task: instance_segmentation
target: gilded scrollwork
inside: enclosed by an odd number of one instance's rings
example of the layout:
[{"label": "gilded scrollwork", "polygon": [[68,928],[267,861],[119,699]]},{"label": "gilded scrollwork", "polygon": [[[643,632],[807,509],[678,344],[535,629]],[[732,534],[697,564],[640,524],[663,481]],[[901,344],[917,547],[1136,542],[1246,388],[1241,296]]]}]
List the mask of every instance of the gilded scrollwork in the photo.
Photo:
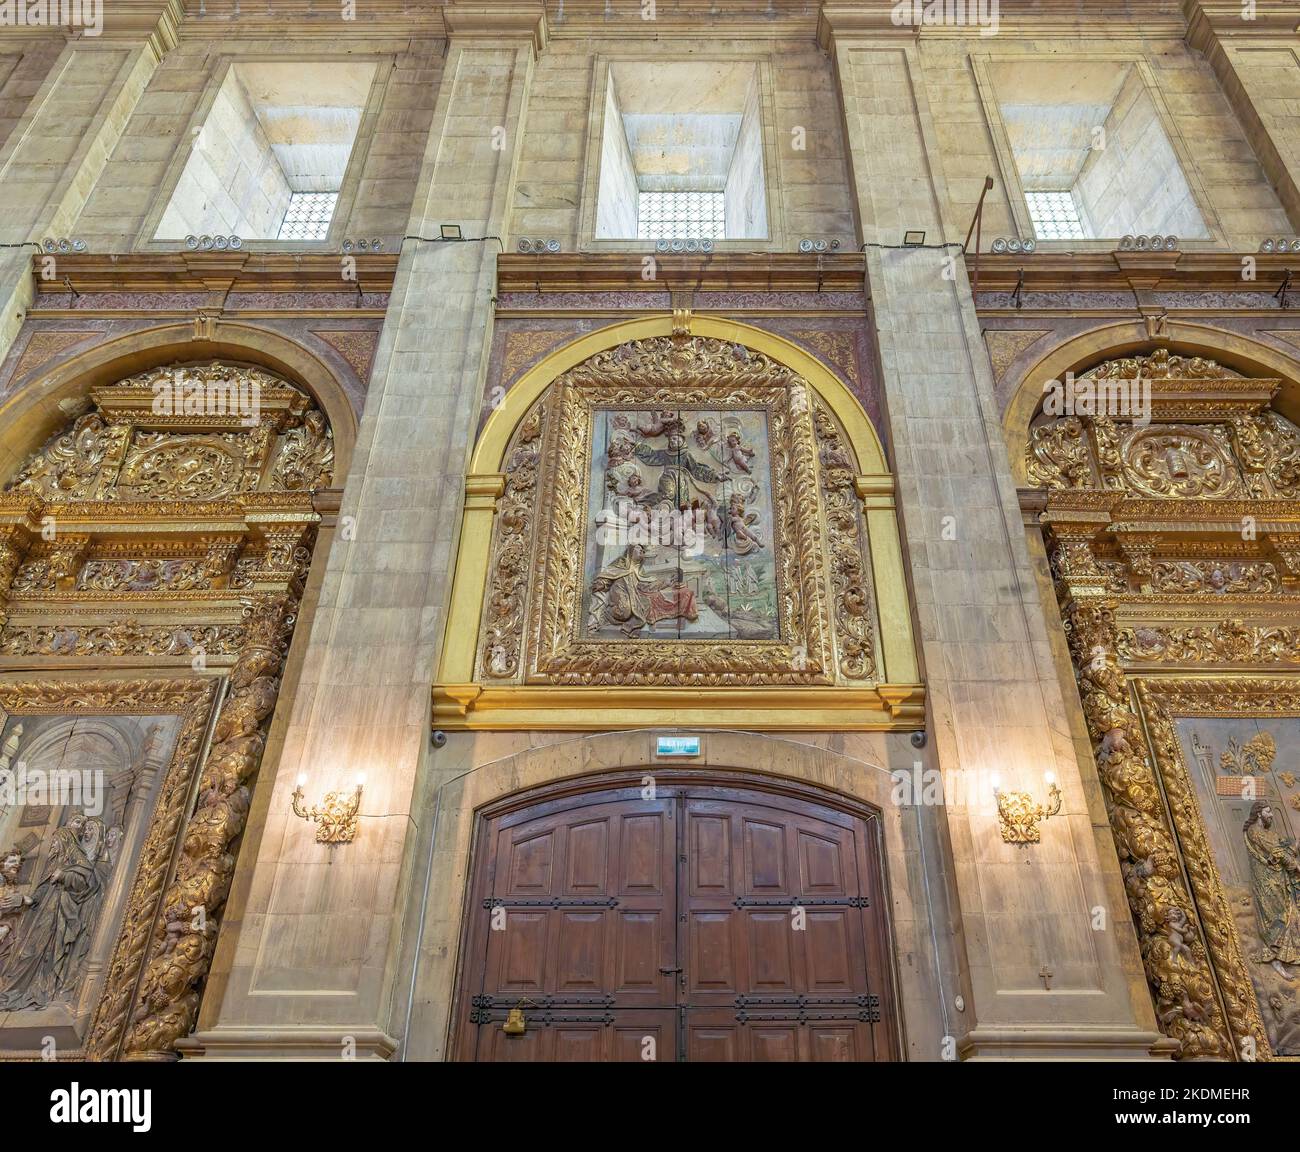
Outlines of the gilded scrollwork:
[{"label": "gilded scrollwork", "polygon": [[1300,663],[1300,628],[1248,625],[1238,619],[1206,625],[1148,625],[1120,628],[1117,639],[1118,652],[1124,660],[1148,662],[1197,662]]},{"label": "gilded scrollwork", "polygon": [[[188,744],[192,772],[160,797],[140,854],[127,914],[118,935],[84,1051],[92,1059],[164,1058],[193,1024],[272,711],[320,517],[312,494],[331,483],[335,448],[325,416],[304,392],[260,369],[213,365],[157,369],[92,390],[86,408],[27,461],[0,497],[0,656],[63,661],[151,657],[200,672],[227,665],[229,689],[215,721],[192,815],[186,818],[207,721],[201,718]],[[113,689],[66,678],[27,691],[24,707],[76,712],[110,706]],[[130,704],[175,711],[196,692],[205,692],[209,716],[220,679],[186,670],[173,703],[156,695]]]},{"label": "gilded scrollwork", "polygon": [[875,673],[875,615],[868,571],[863,554],[860,504],[854,486],[854,466],[832,415],[819,403],[814,406],[814,424],[819,447],[822,493],[827,529],[828,551],[840,672],[847,679],[870,679]]},{"label": "gilded scrollwork", "polygon": [[[871,682],[876,675],[876,613],[854,459],[835,420],[811,401],[809,385],[790,369],[753,348],[685,334],[632,341],[600,353],[563,373],[521,424],[504,458],[504,490],[498,498],[476,661],[479,678],[521,685],[738,686]],[[669,545],[653,534],[674,516],[684,537]],[[664,559],[675,547],[684,549],[676,565]]]},{"label": "gilded scrollwork", "polygon": [[498,529],[491,563],[480,646],[482,675],[498,679],[515,677],[519,674],[534,526],[538,494],[544,411],[539,407],[526,417],[517,433],[506,463],[506,487],[497,508]]},{"label": "gilded scrollwork", "polygon": [[[1293,498],[1300,494],[1300,429],[1265,404],[1279,382],[1246,380],[1205,358],[1181,358],[1160,350],[1147,357],[1112,360],[1080,377],[1072,386],[1090,401],[1078,412],[1036,419],[1025,447],[1025,471],[1028,484],[1053,490],[1100,488],[1159,498],[1229,500],[1245,495],[1254,498]],[[1124,388],[1114,397],[1133,407],[1137,391],[1160,418],[1154,422],[1117,418],[1104,403],[1111,390]]]},{"label": "gilded scrollwork", "polygon": [[[1230,1057],[1234,1051],[1215,991],[1214,975],[1203,943],[1189,926],[1196,924],[1196,907],[1182,879],[1177,843],[1165,817],[1159,784],[1147,755],[1141,723],[1132,706],[1127,679],[1117,657],[1113,601],[1090,599],[1067,602],[1065,623],[1079,683],[1082,704],[1108,806],[1126,890],[1138,932],[1139,942],[1162,1031],[1180,1042],[1182,1057],[1209,1056]],[[1179,934],[1178,947],[1172,946],[1171,933]]]},{"label": "gilded scrollwork", "polygon": [[[1180,1044],[1180,1055],[1248,1059],[1268,1052],[1257,1003],[1241,960],[1219,878],[1205,847],[1203,822],[1183,769],[1172,719],[1187,710],[1226,715],[1272,715],[1298,703],[1300,682],[1235,673],[1229,677],[1206,677],[1211,670],[1300,665],[1294,575],[1287,564],[1285,543],[1298,516],[1295,477],[1300,430],[1268,407],[1280,381],[1247,379],[1204,358],[1180,358],[1163,352],[1106,363],[1083,378],[1149,388],[1150,420],[1121,420],[1103,413],[1039,421],[1026,446],[1029,483],[1048,489],[1042,519],[1084,713],[1160,1028]],[[1087,445],[1087,470],[1034,448],[1064,439]]]},{"label": "gilded scrollwork", "polygon": [[122,1051],[128,1058],[144,1058],[165,1053],[192,1028],[200,998],[198,986],[206,973],[235,863],[234,849],[246,821],[251,796],[250,785],[258,767],[279,689],[284,657],[292,631],[297,603],[286,595],[250,602],[246,610],[246,639],[230,677],[230,691],[219,712],[199,785],[198,805],[190,817],[181,842],[181,856],[174,875],[163,894],[147,962],[138,987],[101,1008],[107,1031],[127,1029]]}]

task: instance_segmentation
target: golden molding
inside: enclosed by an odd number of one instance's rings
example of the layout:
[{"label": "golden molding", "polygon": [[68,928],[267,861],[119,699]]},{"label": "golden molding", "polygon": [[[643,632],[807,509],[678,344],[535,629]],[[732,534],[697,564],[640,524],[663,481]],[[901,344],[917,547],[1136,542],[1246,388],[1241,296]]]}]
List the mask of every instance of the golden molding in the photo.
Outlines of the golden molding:
[{"label": "golden molding", "polygon": [[1210,678],[1136,678],[1134,687],[1163,792],[1173,818],[1173,824],[1217,980],[1234,1053],[1244,1059],[1294,1059],[1275,1055],[1270,1045],[1221,878],[1211,852],[1202,817],[1174,723],[1181,716],[1230,717],[1300,717],[1300,678],[1241,675]]},{"label": "golden molding", "polygon": [[[742,324],[691,315],[691,334],[673,337],[673,315],[669,313],[610,326],[557,349],[521,377],[487,421],[472,458],[449,619],[433,701],[433,724],[441,729],[609,729],[675,723],[754,729],[916,729],[924,724],[924,700],[913,642],[893,493],[879,441],[856,400],[819,360],[787,341]],[[772,493],[780,532],[796,547],[781,549],[781,641],[576,641],[576,556],[582,555],[585,499],[590,413],[596,403],[639,407],[743,405],[767,410],[779,480]]]},{"label": "golden molding", "polygon": [[923,686],[882,684],[866,687],[629,688],[604,687],[498,686],[469,683],[436,685],[433,691],[433,727],[444,730],[536,729],[541,730],[628,730],[669,723],[687,727],[738,727],[755,730],[916,730],[925,724],[925,691]]},{"label": "golden molding", "polygon": [[107,679],[64,676],[0,681],[0,710],[7,716],[66,714],[83,715],[180,715],[181,725],[173,754],[163,779],[128,895],[126,910],[108,963],[106,980],[83,1045],[82,1055],[97,1059],[116,1050],[127,1026],[127,1010],[139,980],[159,912],[160,895],[171,870],[172,859],[188,805],[208,723],[219,685],[213,677]]}]

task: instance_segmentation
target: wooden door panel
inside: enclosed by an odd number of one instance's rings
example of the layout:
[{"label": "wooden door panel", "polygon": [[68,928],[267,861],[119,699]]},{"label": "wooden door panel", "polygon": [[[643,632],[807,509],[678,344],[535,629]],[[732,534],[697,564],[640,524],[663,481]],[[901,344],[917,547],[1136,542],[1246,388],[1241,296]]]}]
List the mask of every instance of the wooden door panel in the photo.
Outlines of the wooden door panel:
[{"label": "wooden door panel", "polygon": [[[662,775],[654,801],[630,785],[549,800],[492,818],[480,838],[485,858],[476,859],[463,991],[460,1053],[469,1059],[560,1062],[677,1060],[724,1061],[856,1061],[886,1058],[894,1050],[877,825],[810,800],[723,785],[666,786]],[[524,1036],[507,1036],[501,1028],[510,1007],[522,1000],[527,1026]]]}]

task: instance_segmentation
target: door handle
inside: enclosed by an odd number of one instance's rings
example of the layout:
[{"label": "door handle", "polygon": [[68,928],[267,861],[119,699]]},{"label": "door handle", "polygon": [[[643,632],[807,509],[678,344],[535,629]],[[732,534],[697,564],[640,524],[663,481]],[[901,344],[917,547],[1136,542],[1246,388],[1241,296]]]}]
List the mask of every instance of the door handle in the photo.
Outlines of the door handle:
[{"label": "door handle", "polygon": [[679,973],[684,970],[680,967],[661,967],[657,970],[662,974],[670,974]]}]

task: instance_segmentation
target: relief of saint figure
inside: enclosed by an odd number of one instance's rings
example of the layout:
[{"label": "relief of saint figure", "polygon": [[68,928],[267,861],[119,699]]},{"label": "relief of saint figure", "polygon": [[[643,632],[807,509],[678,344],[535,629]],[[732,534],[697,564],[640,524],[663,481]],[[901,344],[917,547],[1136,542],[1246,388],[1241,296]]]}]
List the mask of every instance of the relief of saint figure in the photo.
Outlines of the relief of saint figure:
[{"label": "relief of saint figure", "polygon": [[717,505],[712,493],[699,485],[723,482],[728,478],[726,471],[714,468],[698,459],[685,448],[685,430],[681,420],[674,417],[661,424],[668,437],[668,449],[656,448],[646,443],[637,443],[633,450],[635,457],[644,464],[662,468],[655,491],[646,497],[647,501],[668,503],[675,511],[691,508],[693,503],[705,501],[711,509]]},{"label": "relief of saint figure", "polygon": [[1255,959],[1270,964],[1285,979],[1290,980],[1292,975],[1285,965],[1300,963],[1300,863],[1294,842],[1281,836],[1273,827],[1273,810],[1266,801],[1255,801],[1243,827],[1246,847],[1250,858],[1251,883],[1264,949]]},{"label": "relief of saint figure", "polygon": [[695,593],[681,582],[670,577],[655,578],[646,574],[643,568],[647,550],[642,544],[632,544],[608,566],[600,570],[593,583],[592,617],[594,627],[615,626],[630,636],[665,619],[696,620],[698,616]]},{"label": "relief of saint figure", "polygon": [[14,930],[14,939],[0,969],[0,1011],[44,1008],[74,984],[89,946],[97,914],[103,899],[121,830],[108,830],[101,819],[78,813],[54,833],[44,875],[33,889]]}]

